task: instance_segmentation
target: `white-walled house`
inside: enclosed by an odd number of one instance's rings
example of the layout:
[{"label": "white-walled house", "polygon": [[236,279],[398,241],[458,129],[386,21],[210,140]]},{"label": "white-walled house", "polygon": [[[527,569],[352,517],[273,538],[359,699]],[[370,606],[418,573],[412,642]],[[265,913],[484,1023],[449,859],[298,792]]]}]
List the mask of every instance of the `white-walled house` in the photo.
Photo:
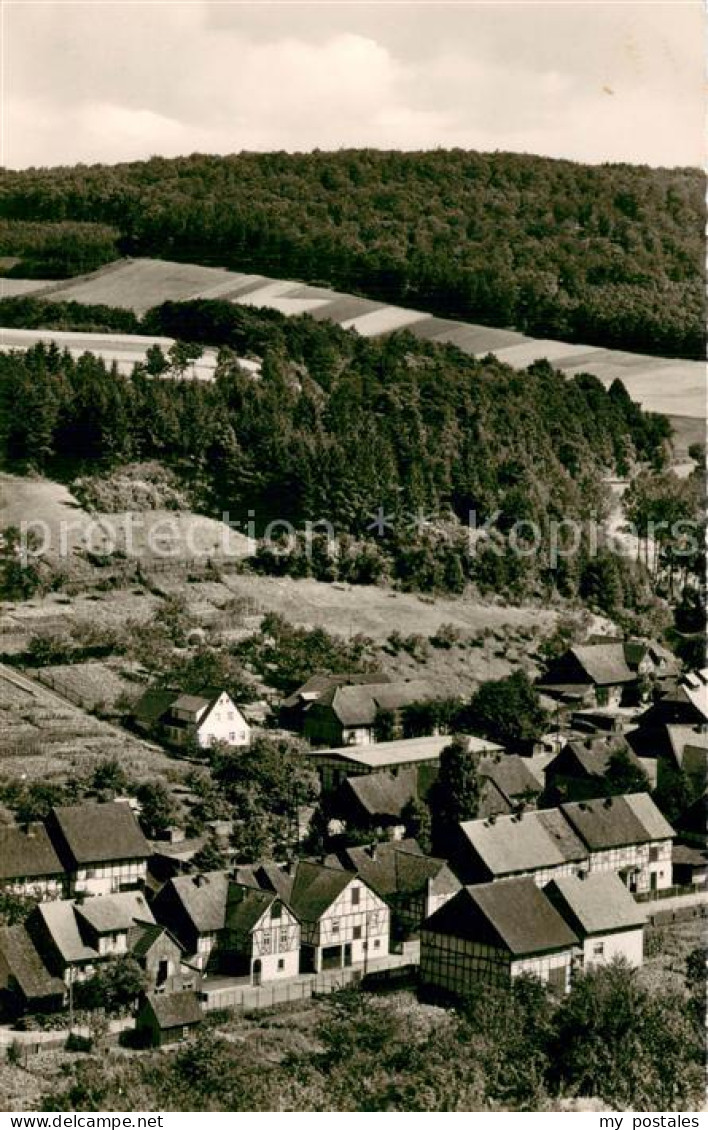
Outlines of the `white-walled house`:
[{"label": "white-walled house", "polygon": [[25,827],[10,825],[0,827],[0,887],[17,895],[35,896],[42,899],[61,898],[65,892],[68,876],[43,823],[34,822]]},{"label": "white-walled house", "polygon": [[67,894],[107,895],[143,887],[147,876],[147,863],[151,850],[129,805],[125,803],[112,802],[104,804],[88,803],[52,808],[46,820],[47,832],[67,874]]},{"label": "white-walled house", "polygon": [[202,972],[207,970],[220,937],[224,929],[229,881],[228,875],[224,870],[203,873],[176,876],[163,885],[153,900],[152,909],[157,921],[166,926],[177,939],[183,948],[189,963]]},{"label": "white-walled house", "polygon": [[608,963],[620,956],[636,968],[642,964],[645,915],[616,873],[596,872],[577,877],[562,877],[552,880],[544,889],[544,893],[580,939],[582,950],[582,963],[584,968]]},{"label": "white-walled house", "polygon": [[98,965],[111,957],[125,956],[131,951],[132,931],[139,924],[153,925],[155,920],[143,894],[137,890],[109,896],[88,898],[79,902],[75,900],[58,900],[39,904],[30,914],[25,924],[27,932],[47,969],[67,983],[81,981],[92,975]]},{"label": "white-walled house", "polygon": [[672,846],[674,830],[661,813],[647,792],[560,805],[563,815],[586,846],[588,854],[588,868],[590,872],[612,871],[618,873],[632,893],[640,894],[668,888],[672,883]]},{"label": "white-walled house", "polygon": [[420,981],[423,992],[429,995],[463,997],[478,983],[506,985],[521,974],[534,975],[562,994],[568,991],[575,952],[579,945],[578,937],[532,879],[524,878],[465,887],[422,924]]},{"label": "white-walled house", "polygon": [[371,960],[389,955],[390,911],[385,901],[358,876],[342,869],[308,861],[299,861],[290,872],[272,867],[256,869],[256,879],[262,887],[268,885],[278,893],[298,920],[301,932],[300,973],[307,973],[367,964]]},{"label": "white-walled house", "polygon": [[587,848],[558,809],[524,811],[513,815],[491,815],[486,818],[461,822],[452,863],[457,874],[466,882],[481,883],[497,880],[529,877],[542,886],[553,876],[563,874],[576,874],[587,858]]},{"label": "white-walled house", "polygon": [[274,892],[257,889],[232,881],[228,887],[224,929],[219,939],[219,948],[222,954],[221,970],[236,976],[246,976],[255,985],[297,976],[299,972],[300,944],[300,926],[293,913]]},{"label": "white-walled house", "polygon": [[138,729],[155,734],[177,748],[183,747],[194,741],[202,748],[208,748],[219,743],[237,748],[249,746],[251,738],[250,728],[240,709],[225,690],[217,688],[206,688],[195,694],[189,694],[174,690],[148,690],[133,707],[133,718]]}]

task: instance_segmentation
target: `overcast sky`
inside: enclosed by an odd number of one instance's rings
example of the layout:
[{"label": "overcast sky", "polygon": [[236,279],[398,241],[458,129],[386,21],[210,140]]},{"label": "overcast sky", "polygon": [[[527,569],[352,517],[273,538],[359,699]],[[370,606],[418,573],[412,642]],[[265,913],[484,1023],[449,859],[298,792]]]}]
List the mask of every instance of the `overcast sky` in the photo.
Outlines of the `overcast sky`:
[{"label": "overcast sky", "polygon": [[4,0],[1,162],[8,166],[111,162],[159,155],[277,149],[300,150],[364,146],[404,149],[446,147],[523,151],[590,161],[625,161],[658,165],[704,164],[704,21],[702,0],[659,2],[636,0],[468,3],[443,0],[323,2],[193,0],[50,2]]}]

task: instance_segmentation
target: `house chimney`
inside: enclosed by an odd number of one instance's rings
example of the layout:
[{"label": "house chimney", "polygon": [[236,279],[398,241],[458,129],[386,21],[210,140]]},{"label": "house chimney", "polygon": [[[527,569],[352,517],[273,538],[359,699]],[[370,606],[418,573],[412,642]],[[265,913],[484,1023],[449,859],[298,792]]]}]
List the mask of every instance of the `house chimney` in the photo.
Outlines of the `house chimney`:
[{"label": "house chimney", "polygon": [[378,852],[378,846],[376,842],[372,842],[368,847],[367,851],[370,857],[374,861],[376,861]]},{"label": "house chimney", "polygon": [[612,807],[613,800],[612,802],[612,797],[607,797],[604,801],[604,809],[608,809]]},{"label": "house chimney", "polygon": [[496,814],[493,813],[489,815],[488,820],[488,824],[493,827],[496,822]]},{"label": "house chimney", "polygon": [[204,885],[207,882],[206,877],[203,873],[197,873],[194,878],[194,882],[195,886],[200,887]]}]

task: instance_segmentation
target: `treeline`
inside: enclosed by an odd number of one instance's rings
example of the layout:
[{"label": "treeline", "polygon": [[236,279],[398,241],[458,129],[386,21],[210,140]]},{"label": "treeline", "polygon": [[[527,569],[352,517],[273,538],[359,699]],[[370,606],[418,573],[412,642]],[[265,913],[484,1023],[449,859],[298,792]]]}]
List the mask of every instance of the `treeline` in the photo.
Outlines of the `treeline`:
[{"label": "treeline", "polygon": [[[568,380],[544,361],[519,374],[492,357],[477,361],[450,347],[422,343],[407,333],[371,341],[307,317],[294,319],[219,302],[200,302],[157,307],[139,324],[143,330],[221,346],[215,382],[153,378],[145,365],[124,377],[88,353],[77,360],[51,346],[0,357],[0,449],[6,462],[56,474],[95,472],[134,460],[157,459],[173,467],[207,511],[245,520],[252,509],[260,532],[270,519],[329,521],[337,537],[357,539],[355,579],[370,581],[389,573],[407,587],[462,589],[469,579],[501,592],[528,594],[540,583],[559,583],[572,595],[583,590],[584,559],[567,557],[558,573],[551,572],[547,544],[537,554],[504,553],[516,522],[534,522],[544,534],[554,520],[587,520],[602,514],[607,495],[601,477],[640,460],[661,463],[669,426],[665,418],[641,413],[618,381],[607,392],[596,378],[584,374]],[[262,357],[260,378],[242,370],[235,355],[252,352]],[[476,526],[490,525],[473,555],[465,528],[471,517]],[[607,580],[600,576],[594,584],[601,594]],[[298,543],[282,550],[297,555]]]},{"label": "treeline", "polygon": [[49,279],[62,278],[93,271],[119,257],[118,243],[120,232],[106,224],[65,220],[58,222],[29,222],[0,219],[0,258],[5,260],[3,274],[10,277]]},{"label": "treeline", "polygon": [[526,155],[448,151],[410,153],[355,150],[306,154],[242,154],[228,157],[194,156],[111,166],[71,167],[0,172],[0,217],[32,223],[99,222],[119,231],[121,253],[180,259],[320,283],[466,320],[517,328],[528,333],[655,353],[703,359],[705,336],[704,266],[705,188],[701,171],[612,165],[590,166]]}]

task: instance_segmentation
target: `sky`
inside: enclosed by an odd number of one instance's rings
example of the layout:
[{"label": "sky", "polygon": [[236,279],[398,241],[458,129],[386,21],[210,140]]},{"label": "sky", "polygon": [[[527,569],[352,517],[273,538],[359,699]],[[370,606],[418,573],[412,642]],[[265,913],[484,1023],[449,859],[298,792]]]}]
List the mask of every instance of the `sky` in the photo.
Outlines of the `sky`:
[{"label": "sky", "polygon": [[585,0],[466,2],[462,0],[173,0],[0,0],[2,68],[0,110],[0,164],[10,167],[125,161],[159,155],[275,150],[301,151],[353,147],[420,149],[456,147],[527,152],[591,162],[618,161],[672,166],[705,164],[705,19],[702,0]]}]

